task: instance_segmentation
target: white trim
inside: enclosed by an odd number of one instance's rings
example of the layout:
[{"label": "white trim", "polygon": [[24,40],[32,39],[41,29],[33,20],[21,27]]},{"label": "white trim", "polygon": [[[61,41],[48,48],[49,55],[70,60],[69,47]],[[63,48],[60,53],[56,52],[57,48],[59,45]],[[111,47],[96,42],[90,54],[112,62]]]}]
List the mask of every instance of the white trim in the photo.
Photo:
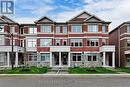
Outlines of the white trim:
[{"label": "white trim", "polygon": [[45,39],[48,38],[46,39],[50,38],[51,39],[56,37],[35,37],[38,38],[43,39],[41,38]]},{"label": "white trim", "polygon": [[47,52],[43,51],[45,52],[38,52],[41,53],[50,53],[52,52]]},{"label": "white trim", "polygon": [[126,33],[128,32],[121,34],[120,36],[126,35],[130,35],[130,33]]},{"label": "white trim", "polygon": [[98,51],[84,51],[84,53],[101,53]]},{"label": "white trim", "polygon": [[79,51],[80,52],[75,51],[77,52],[70,52],[73,53],[83,53]]},{"label": "white trim", "polygon": [[130,39],[130,37],[125,37],[123,38],[122,38],[119,40]]}]

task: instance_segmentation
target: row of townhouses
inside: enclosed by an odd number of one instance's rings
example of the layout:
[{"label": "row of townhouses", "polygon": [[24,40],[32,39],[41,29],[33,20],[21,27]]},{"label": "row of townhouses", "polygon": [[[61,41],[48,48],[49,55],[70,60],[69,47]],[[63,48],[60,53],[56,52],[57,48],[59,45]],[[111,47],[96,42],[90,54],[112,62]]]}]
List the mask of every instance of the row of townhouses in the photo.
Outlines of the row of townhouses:
[{"label": "row of townhouses", "polygon": [[[10,67],[11,65],[10,57],[12,52],[11,48],[11,44],[13,43],[14,50],[14,63],[16,67],[20,65],[26,64],[30,66],[37,66],[58,67],[72,67],[76,66],[93,67],[106,67],[125,66],[129,66],[130,64],[130,53],[129,49],[130,45],[130,35],[129,37],[130,30],[130,26],[128,26],[130,22],[126,23],[124,23],[109,33],[109,24],[112,22],[107,22],[87,12],[83,12],[66,22],[56,22],[52,20],[47,17],[43,17],[36,21],[32,24],[20,24],[16,22],[5,16],[1,16],[0,19],[0,66],[3,67]],[[11,37],[10,33],[13,33],[13,41],[12,43]]]}]

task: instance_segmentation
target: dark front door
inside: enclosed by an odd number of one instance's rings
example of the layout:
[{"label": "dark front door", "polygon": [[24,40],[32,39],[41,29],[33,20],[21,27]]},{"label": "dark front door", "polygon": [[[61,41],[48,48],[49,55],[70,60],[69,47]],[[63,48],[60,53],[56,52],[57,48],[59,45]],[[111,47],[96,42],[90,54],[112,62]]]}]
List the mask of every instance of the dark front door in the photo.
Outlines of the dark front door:
[{"label": "dark front door", "polygon": [[61,57],[62,65],[68,65],[68,52],[61,52]]}]

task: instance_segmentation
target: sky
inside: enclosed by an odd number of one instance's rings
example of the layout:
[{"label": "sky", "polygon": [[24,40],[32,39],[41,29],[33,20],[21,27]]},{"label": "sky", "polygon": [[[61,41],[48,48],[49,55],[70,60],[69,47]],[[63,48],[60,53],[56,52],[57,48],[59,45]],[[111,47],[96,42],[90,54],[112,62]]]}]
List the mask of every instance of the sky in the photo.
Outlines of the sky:
[{"label": "sky", "polygon": [[86,11],[97,16],[98,17],[106,21],[108,21],[112,22],[110,25],[110,31],[119,25],[123,22],[128,21],[130,21],[130,0],[15,0],[15,13],[11,15],[7,15],[9,16],[15,20],[16,22],[21,23],[32,23],[40,18],[44,16],[46,16],[53,20],[57,22],[65,22],[82,12],[85,11]]}]

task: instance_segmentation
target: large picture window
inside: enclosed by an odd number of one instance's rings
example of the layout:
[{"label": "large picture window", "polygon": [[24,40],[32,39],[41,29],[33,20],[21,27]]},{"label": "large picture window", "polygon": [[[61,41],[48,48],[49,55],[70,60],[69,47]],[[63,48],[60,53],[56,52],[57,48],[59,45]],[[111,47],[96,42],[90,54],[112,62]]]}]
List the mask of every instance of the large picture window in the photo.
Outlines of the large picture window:
[{"label": "large picture window", "polygon": [[98,39],[87,39],[87,46],[98,46]]},{"label": "large picture window", "polygon": [[72,61],[81,61],[81,55],[82,57],[81,53],[73,53],[72,56]]},{"label": "large picture window", "polygon": [[82,45],[82,39],[71,39],[71,46],[76,47],[81,47]]},{"label": "large picture window", "polygon": [[49,25],[42,25],[41,28],[41,32],[48,33],[52,32],[51,31],[51,26]]},{"label": "large picture window", "polygon": [[40,46],[42,47],[47,46],[51,46],[52,44],[52,39],[48,39],[50,38],[46,39],[40,39]]},{"label": "large picture window", "polygon": [[81,33],[82,31],[82,26],[80,25],[72,25],[72,33]]},{"label": "large picture window", "polygon": [[36,39],[32,38],[28,39],[27,38],[27,43],[28,47],[36,47]]},{"label": "large picture window", "polygon": [[50,58],[50,54],[48,53],[42,53],[41,56],[41,61],[44,61],[49,62]]},{"label": "large picture window", "polygon": [[98,25],[96,24],[89,24],[88,27],[88,32],[94,32],[94,33],[98,32]]}]

